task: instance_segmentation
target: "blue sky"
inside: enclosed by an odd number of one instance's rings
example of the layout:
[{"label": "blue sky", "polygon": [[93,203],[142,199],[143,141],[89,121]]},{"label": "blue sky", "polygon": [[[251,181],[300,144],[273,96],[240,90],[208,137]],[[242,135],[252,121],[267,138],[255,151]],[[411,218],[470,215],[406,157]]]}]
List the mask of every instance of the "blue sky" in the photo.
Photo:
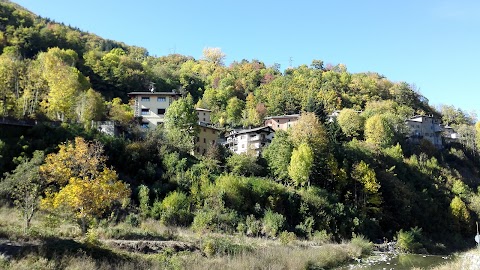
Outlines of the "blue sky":
[{"label": "blue sky", "polygon": [[107,38],[146,48],[153,55],[159,56],[177,53],[200,58],[204,47],[220,47],[227,56],[226,62],[257,59],[269,65],[279,62],[282,70],[288,67],[290,57],[294,66],[305,64],[309,65],[313,59],[320,59],[327,63],[337,64],[343,62],[352,73],[371,71],[382,74],[393,81],[403,81],[415,85],[420,92],[429,99],[431,105],[452,105],[466,112],[475,111],[480,114],[480,90],[479,77],[480,49],[480,2],[469,0],[444,1],[424,0],[384,1],[376,0],[354,1],[340,0],[336,1],[310,0],[286,1],[256,0],[232,1],[224,0],[202,1],[195,0],[171,1],[156,0],[120,1],[107,0],[99,1],[85,0],[81,1],[61,0],[13,0],[17,3],[37,14]]}]

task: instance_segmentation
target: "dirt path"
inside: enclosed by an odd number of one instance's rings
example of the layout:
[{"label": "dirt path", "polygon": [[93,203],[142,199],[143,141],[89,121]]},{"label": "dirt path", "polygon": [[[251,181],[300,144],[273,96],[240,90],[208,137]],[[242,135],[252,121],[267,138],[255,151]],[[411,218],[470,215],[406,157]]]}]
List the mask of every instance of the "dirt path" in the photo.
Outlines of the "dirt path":
[{"label": "dirt path", "polygon": [[161,241],[139,240],[102,240],[103,243],[112,248],[122,249],[130,252],[134,252],[147,254],[158,253],[166,249],[171,249],[176,252],[183,251],[195,251],[200,250],[196,246],[190,243],[177,241]]}]

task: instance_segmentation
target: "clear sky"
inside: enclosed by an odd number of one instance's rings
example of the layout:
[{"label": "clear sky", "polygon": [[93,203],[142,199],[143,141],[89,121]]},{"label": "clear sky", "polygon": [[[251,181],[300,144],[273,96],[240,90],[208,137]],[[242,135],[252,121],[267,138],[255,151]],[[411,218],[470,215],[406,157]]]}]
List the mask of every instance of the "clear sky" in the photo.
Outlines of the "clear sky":
[{"label": "clear sky", "polygon": [[474,110],[480,115],[480,1],[470,0],[414,0],[392,1],[379,0],[349,1],[299,0],[295,1],[279,0],[245,0],[241,1],[223,0],[183,0],[173,1],[155,0],[121,1],[105,0],[100,1],[86,0],[79,1],[65,0],[12,0],[39,15],[107,38],[146,48],[151,55],[161,56],[176,53],[201,58],[203,47],[220,47],[227,56],[226,62],[257,59],[268,65],[279,63],[282,70],[288,67],[291,59],[292,66],[309,65],[314,58],[333,64],[344,63],[352,73],[371,71],[379,73],[394,81],[403,81],[415,85],[420,92],[429,99],[431,105],[436,106],[441,104],[452,105],[466,112]]}]

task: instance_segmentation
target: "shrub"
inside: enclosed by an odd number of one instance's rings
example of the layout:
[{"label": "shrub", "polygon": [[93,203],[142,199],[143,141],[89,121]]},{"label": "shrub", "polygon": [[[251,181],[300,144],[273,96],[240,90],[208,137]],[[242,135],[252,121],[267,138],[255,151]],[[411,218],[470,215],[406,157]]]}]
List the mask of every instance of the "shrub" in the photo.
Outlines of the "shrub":
[{"label": "shrub", "polygon": [[258,236],[259,232],[260,234],[262,224],[261,221],[257,220],[253,215],[249,215],[246,219],[246,231],[247,235],[252,236]]},{"label": "shrub", "polygon": [[362,255],[366,255],[371,254],[373,247],[373,243],[371,242],[362,235],[354,235],[354,236],[351,240],[351,244],[361,249]]},{"label": "shrub", "polygon": [[421,242],[421,233],[422,229],[417,227],[413,228],[412,227],[410,231],[406,231],[400,230],[397,234],[396,238],[397,242],[397,246],[401,251],[406,252],[418,252],[423,246]]},{"label": "shrub", "polygon": [[282,230],[285,222],[285,217],[282,215],[278,213],[273,212],[272,210],[268,209],[265,213],[263,220],[263,233],[268,236],[271,237],[275,237],[280,230]]},{"label": "shrub", "polygon": [[327,233],[327,231],[326,230],[323,230],[319,231],[315,231],[312,236],[311,239],[311,241],[315,242],[318,246],[319,245],[330,243],[332,242],[332,238],[333,238],[332,234]]},{"label": "shrub", "polygon": [[297,239],[294,233],[292,232],[284,231],[279,234],[279,236],[280,242],[285,245],[290,243]]},{"label": "shrub", "polygon": [[174,191],[165,197],[161,204],[161,221],[166,225],[181,225],[183,226],[187,225],[191,222],[190,203],[187,195],[182,192]]}]

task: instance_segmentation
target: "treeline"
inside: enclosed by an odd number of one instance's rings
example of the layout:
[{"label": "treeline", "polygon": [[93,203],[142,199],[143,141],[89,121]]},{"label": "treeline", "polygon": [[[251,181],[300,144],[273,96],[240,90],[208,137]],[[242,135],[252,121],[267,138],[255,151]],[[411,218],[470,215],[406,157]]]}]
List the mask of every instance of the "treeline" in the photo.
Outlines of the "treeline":
[{"label": "treeline", "polygon": [[[3,52],[0,56],[0,115],[4,117],[61,121],[63,125],[40,124],[32,128],[8,128],[0,136],[1,173],[7,173],[2,182],[2,192],[11,196],[4,203],[18,202],[19,183],[26,170],[32,172],[31,177],[23,180],[39,188],[32,202],[42,200],[43,210],[69,214],[86,229],[93,220],[109,217],[110,221],[154,218],[167,225],[188,226],[192,229],[243,233],[248,235],[276,237],[281,233],[294,233],[297,237],[335,239],[350,238],[352,233],[365,235],[373,240],[420,232],[432,239],[454,242],[473,233],[473,224],[480,213],[479,170],[480,124],[474,125],[474,118],[449,105],[436,110],[413,86],[403,82],[393,82],[378,73],[350,73],[344,65],[328,65],[319,60],[281,72],[278,65],[268,67],[259,60],[234,62],[225,67],[223,52],[217,48],[206,48],[200,60],[177,54],[159,57],[149,56],[145,49],[107,40],[36,16],[8,2],[0,2],[0,42]],[[212,110],[212,122],[219,127],[260,126],[266,116],[303,113],[298,123],[290,132],[277,132],[274,139],[261,156],[231,154],[220,146],[212,147],[204,157],[197,158],[190,155],[195,134],[188,121],[175,125],[171,119],[180,119],[179,115],[193,114],[194,106]],[[185,95],[167,111],[165,127],[150,131],[145,135],[134,131],[132,110],[127,103],[127,92],[146,91],[153,86],[158,91],[176,91]],[[425,140],[414,146],[406,140],[405,119],[416,114],[432,115],[458,129],[459,140],[439,150]],[[123,125],[126,131],[123,137],[108,137],[91,129],[91,120],[112,119]],[[80,195],[95,198],[108,194],[115,186],[122,196],[88,205],[89,212],[77,212],[78,204],[68,199]],[[337,121],[327,121],[327,115],[340,109]],[[85,157],[96,157],[97,163],[83,164]],[[63,167],[69,171],[54,171]],[[85,153],[76,157],[75,152]]]}]

